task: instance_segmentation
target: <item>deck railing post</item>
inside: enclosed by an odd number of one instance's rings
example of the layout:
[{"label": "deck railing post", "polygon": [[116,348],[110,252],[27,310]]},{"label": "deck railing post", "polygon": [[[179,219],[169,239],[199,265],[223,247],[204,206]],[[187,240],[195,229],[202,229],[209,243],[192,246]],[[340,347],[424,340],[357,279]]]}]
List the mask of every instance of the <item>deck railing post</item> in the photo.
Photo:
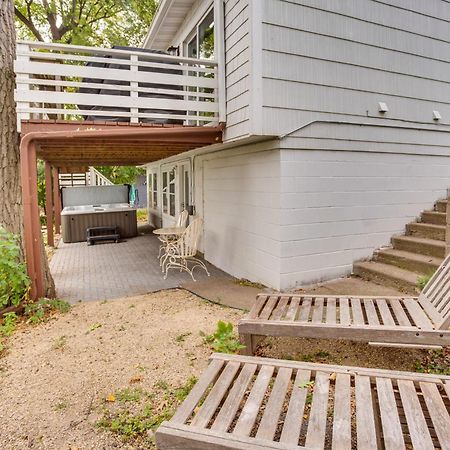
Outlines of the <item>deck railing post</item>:
[{"label": "deck railing post", "polygon": [[447,190],[447,196],[446,215],[446,255],[450,255],[450,188],[448,189]]},{"label": "deck railing post", "polygon": [[[138,55],[130,55],[130,64],[131,80],[133,80],[133,73],[138,72]],[[139,94],[137,90],[138,88],[138,82],[134,81],[130,81],[130,96],[133,98],[138,98]],[[131,108],[130,111],[131,116],[130,117],[130,123],[138,123],[139,121],[138,108]]]},{"label": "deck railing post", "polygon": [[[21,120],[29,120],[31,117],[30,113],[24,112],[20,112],[20,110],[30,108],[30,104],[23,102],[17,102],[17,108],[19,111],[17,115],[17,126],[18,132],[21,132]],[[31,51],[29,45],[22,43],[17,43],[16,50],[16,61],[29,62],[31,58],[25,54]],[[30,74],[17,73],[16,90],[19,91],[29,90],[30,88],[29,82],[26,81],[30,79]]]},{"label": "deck railing post", "polygon": [[52,178],[51,167],[50,163],[46,161],[45,164],[45,192],[46,218],[47,240],[47,245],[54,247],[54,242],[53,219],[53,199]]},{"label": "deck railing post", "polygon": [[53,167],[53,192],[54,212],[55,230],[55,234],[60,234],[61,220],[61,201],[59,181],[59,171],[57,167]]}]

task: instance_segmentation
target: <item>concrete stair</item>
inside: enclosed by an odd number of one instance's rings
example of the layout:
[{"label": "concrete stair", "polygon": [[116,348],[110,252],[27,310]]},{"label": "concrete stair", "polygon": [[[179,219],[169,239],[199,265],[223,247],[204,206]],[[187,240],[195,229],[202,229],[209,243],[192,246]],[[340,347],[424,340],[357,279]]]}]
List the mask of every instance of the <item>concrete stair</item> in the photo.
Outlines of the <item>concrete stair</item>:
[{"label": "concrete stair", "polygon": [[438,200],[433,211],[422,211],[420,221],[411,223],[406,226],[406,232],[404,236],[395,236],[391,238],[392,247],[379,249],[375,252],[371,261],[363,261],[355,263],[353,267],[353,273],[363,279],[399,289],[410,294],[417,294],[417,280],[422,275],[428,275],[434,272],[441,263],[445,255],[446,212],[447,200]]}]

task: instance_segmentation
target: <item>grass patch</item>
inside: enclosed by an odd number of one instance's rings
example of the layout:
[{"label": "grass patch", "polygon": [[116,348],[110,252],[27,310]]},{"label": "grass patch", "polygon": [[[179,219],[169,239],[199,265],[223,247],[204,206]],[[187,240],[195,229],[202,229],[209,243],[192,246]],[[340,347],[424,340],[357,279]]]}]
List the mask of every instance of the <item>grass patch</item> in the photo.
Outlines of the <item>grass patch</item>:
[{"label": "grass patch", "polygon": [[27,323],[33,324],[37,324],[46,321],[52,314],[56,312],[63,313],[67,313],[70,309],[70,304],[66,301],[58,299],[54,299],[41,298],[37,302],[28,304],[25,307],[25,315],[27,318]]},{"label": "grass patch", "polygon": [[173,388],[165,380],[160,380],[154,384],[154,392],[150,393],[138,388],[134,389],[127,388],[116,391],[114,395],[110,396],[112,400],[104,401],[103,415],[96,425],[100,429],[116,434],[122,441],[137,447],[154,448],[154,432],[163,421],[170,419],[179,405],[187,396],[197,381],[196,377],[191,377],[181,386]]},{"label": "grass patch", "polygon": [[182,333],[176,336],[174,340],[175,340],[176,343],[180,343],[185,341],[186,337],[190,336],[193,333],[189,332],[184,332],[186,333]]},{"label": "grass patch", "polygon": [[57,350],[63,350],[65,347],[67,343],[67,336],[63,335],[56,339],[53,344],[53,348]]},{"label": "grass patch", "polygon": [[417,372],[424,373],[436,374],[450,376],[450,348],[445,348],[438,350],[430,350],[424,358],[420,361],[416,361],[415,365],[415,369]]},{"label": "grass patch", "polygon": [[262,290],[266,288],[266,286],[261,283],[255,282],[245,279],[237,279],[236,278],[235,283],[241,286],[247,287],[251,287]]},{"label": "grass patch", "polygon": [[434,271],[428,274],[419,276],[417,279],[416,285],[419,290],[422,291],[428,283],[433,275],[434,275]]}]

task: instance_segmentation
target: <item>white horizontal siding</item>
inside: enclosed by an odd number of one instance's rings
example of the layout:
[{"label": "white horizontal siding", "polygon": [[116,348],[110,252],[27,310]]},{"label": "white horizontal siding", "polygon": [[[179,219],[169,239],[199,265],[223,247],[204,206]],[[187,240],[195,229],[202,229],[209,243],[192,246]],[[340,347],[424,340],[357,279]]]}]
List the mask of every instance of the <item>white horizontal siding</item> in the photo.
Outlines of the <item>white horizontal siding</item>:
[{"label": "white horizontal siding", "polygon": [[205,221],[204,249],[206,259],[237,278],[246,278],[279,289],[280,259],[279,221],[280,217],[279,205],[280,201],[280,163],[278,150],[255,151],[262,146],[257,144],[241,151],[245,152],[251,149],[252,153],[222,153],[214,155],[205,155],[203,163],[203,213]]},{"label": "white horizontal siding", "polygon": [[[344,275],[350,273],[354,261],[371,256],[374,249],[389,244],[392,235],[403,233],[405,224],[411,221],[425,209],[431,209],[437,199],[445,197],[447,189],[450,185],[450,157],[388,153],[315,150],[283,149],[280,156],[281,172],[280,200],[281,216],[281,286],[286,289],[301,284],[305,284]],[[292,139],[287,139],[280,144],[288,143],[292,146]]]},{"label": "white horizontal siding", "polygon": [[[422,7],[416,2],[398,1],[343,0],[263,0],[262,77],[263,133],[282,135],[312,120],[349,116],[358,121],[371,117],[382,123],[396,119],[433,124],[433,109],[441,112],[443,124],[450,124],[450,2],[435,0]],[[388,103],[389,112],[382,117],[377,110],[380,101]]]}]

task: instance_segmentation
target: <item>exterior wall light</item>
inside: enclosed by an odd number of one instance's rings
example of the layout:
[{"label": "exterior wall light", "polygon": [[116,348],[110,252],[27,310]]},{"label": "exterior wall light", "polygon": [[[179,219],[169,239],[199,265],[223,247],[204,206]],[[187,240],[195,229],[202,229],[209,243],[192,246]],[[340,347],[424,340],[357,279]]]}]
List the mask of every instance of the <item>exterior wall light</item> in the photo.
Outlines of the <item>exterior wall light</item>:
[{"label": "exterior wall light", "polygon": [[439,111],[435,110],[433,112],[433,120],[438,121],[442,119],[442,117]]},{"label": "exterior wall light", "polygon": [[380,113],[386,113],[390,110],[385,102],[379,102],[378,105],[378,109]]}]

